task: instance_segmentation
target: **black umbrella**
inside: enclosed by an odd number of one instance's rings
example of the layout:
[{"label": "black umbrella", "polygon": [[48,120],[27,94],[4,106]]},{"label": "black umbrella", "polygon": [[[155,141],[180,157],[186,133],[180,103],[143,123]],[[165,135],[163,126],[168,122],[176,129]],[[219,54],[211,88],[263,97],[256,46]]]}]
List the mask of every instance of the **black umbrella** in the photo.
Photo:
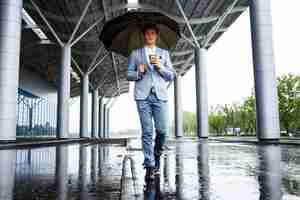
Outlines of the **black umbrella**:
[{"label": "black umbrella", "polygon": [[101,33],[100,38],[107,50],[116,52],[123,55],[128,58],[132,50],[143,47],[144,43],[144,37],[143,39],[142,29],[145,24],[151,23],[156,24],[159,29],[159,34],[157,42],[157,46],[165,49],[169,49],[174,48],[176,44],[180,37],[180,28],[178,23],[167,16],[157,12],[129,12],[125,14],[115,18],[109,21],[105,24]]}]

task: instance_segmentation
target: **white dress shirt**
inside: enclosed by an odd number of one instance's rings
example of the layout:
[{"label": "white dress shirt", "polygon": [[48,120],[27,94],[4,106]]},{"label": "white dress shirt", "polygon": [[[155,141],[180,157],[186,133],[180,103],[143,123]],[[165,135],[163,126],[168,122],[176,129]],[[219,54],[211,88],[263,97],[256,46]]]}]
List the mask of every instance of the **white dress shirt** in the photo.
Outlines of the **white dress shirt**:
[{"label": "white dress shirt", "polygon": [[150,64],[149,55],[153,55],[154,54],[155,56],[156,52],[156,46],[152,47],[152,48],[145,46],[145,48],[146,58],[149,65],[153,66],[154,65]]},{"label": "white dress shirt", "polygon": [[[154,65],[150,63],[149,55],[155,55],[156,53],[156,46],[152,47],[152,48],[145,46],[145,52],[147,61],[149,65],[152,69],[153,71],[154,69]],[[151,90],[154,89],[154,85],[152,76],[151,75],[152,80],[152,84],[151,82],[152,87]]]}]

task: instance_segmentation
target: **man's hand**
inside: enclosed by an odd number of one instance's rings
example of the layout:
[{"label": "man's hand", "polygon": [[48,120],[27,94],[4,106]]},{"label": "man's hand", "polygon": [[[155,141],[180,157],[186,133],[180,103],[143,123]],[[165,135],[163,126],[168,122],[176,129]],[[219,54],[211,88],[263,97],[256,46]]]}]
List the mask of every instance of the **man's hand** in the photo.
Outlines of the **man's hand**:
[{"label": "man's hand", "polygon": [[146,73],[147,71],[147,65],[145,64],[139,64],[138,67],[138,71],[141,73]]}]

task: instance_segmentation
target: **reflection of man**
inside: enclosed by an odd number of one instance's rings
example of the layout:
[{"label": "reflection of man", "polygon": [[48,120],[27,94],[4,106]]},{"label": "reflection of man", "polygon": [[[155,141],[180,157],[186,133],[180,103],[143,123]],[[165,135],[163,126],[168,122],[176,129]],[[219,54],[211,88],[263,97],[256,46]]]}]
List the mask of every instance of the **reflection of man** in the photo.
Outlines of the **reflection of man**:
[{"label": "reflection of man", "polygon": [[[145,177],[146,181],[154,179],[155,174],[159,174],[160,162],[160,156],[162,152],[167,132],[168,104],[168,95],[167,86],[168,82],[173,80],[176,73],[172,66],[170,58],[169,52],[156,46],[156,42],[159,32],[158,27],[154,24],[146,24],[142,30],[144,37],[144,48],[140,48],[133,51],[129,57],[128,66],[127,79],[130,81],[135,81],[134,98],[135,98],[142,128],[142,144],[144,156],[144,162],[143,164],[146,169],[146,175]],[[154,123],[156,134],[154,148],[153,147],[153,127],[152,118],[154,119]]]}]

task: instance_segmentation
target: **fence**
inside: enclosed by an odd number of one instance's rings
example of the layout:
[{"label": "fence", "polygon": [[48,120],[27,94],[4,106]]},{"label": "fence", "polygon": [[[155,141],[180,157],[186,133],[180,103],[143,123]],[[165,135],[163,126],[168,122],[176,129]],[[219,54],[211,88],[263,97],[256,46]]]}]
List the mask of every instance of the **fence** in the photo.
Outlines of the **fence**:
[{"label": "fence", "polygon": [[48,102],[45,98],[39,97],[19,88],[17,98],[17,137],[47,137],[54,137],[56,130],[56,104]]}]

